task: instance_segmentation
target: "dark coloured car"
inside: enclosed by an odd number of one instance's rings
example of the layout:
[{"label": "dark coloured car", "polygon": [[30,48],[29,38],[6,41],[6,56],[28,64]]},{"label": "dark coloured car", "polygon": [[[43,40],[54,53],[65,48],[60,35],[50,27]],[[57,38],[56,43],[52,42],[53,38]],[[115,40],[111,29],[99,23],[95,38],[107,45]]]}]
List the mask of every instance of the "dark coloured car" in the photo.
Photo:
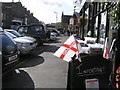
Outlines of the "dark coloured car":
[{"label": "dark coloured car", "polygon": [[50,40],[56,40],[57,38],[57,34],[54,32],[53,32],[49,29],[47,29],[47,38]]},{"label": "dark coloured car", "polygon": [[57,34],[57,36],[60,36],[60,31],[56,30],[58,29],[52,28],[47,28],[48,31],[53,32]]},{"label": "dark coloured car", "polygon": [[0,36],[1,40],[0,49],[2,57],[2,75],[5,76],[3,75],[9,72],[14,70],[16,65],[18,65],[19,61],[19,53],[20,53],[18,48],[16,44],[9,36],[4,33],[4,31],[0,31]]},{"label": "dark coloured car", "polygon": [[25,25],[20,26],[17,30],[22,36],[30,36],[36,39],[38,44],[40,45],[44,43],[45,41],[46,43],[47,34],[46,27],[44,23],[39,23],[39,24]]},{"label": "dark coloured car", "polygon": [[62,28],[58,28],[60,29],[56,29],[62,34],[64,34],[64,30]]}]

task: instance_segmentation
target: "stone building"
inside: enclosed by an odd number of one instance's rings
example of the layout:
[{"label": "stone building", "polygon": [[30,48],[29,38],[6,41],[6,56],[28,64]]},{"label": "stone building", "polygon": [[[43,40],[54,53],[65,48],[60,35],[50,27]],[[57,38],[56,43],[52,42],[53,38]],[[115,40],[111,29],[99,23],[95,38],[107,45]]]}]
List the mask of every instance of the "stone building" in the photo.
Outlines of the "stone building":
[{"label": "stone building", "polygon": [[63,11],[62,13],[61,19],[62,27],[66,30],[67,30],[70,22],[69,23],[70,19],[74,16],[70,15],[64,15]]},{"label": "stone building", "polygon": [[2,21],[3,17],[2,12],[2,3],[0,1],[0,28],[2,25]]},{"label": "stone building", "polygon": [[2,6],[3,20],[2,19],[3,23],[3,28],[11,28],[11,25],[14,23],[11,21],[15,20],[23,22],[22,23],[22,24],[26,24],[37,23],[40,21],[32,15],[34,14],[32,13],[28,10],[26,10],[28,9],[24,7],[21,2],[2,2]]}]

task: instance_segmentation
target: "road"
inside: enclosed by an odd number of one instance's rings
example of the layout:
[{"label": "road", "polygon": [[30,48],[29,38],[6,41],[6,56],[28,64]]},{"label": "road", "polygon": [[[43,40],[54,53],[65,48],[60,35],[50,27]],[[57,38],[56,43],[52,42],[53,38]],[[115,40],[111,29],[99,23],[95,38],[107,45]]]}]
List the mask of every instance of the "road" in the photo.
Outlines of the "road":
[{"label": "road", "polygon": [[57,41],[46,43],[42,46],[37,47],[35,51],[31,54],[30,55],[22,56],[22,59],[21,57],[22,62],[17,66],[16,72],[12,73],[14,74],[8,78],[4,80],[3,81],[3,88],[30,88],[34,90],[36,88],[66,88],[67,86],[67,82],[68,66],[68,62],[64,61],[63,60],[56,57],[53,54],[60,46],[68,37],[66,36],[62,37],[59,37]]}]

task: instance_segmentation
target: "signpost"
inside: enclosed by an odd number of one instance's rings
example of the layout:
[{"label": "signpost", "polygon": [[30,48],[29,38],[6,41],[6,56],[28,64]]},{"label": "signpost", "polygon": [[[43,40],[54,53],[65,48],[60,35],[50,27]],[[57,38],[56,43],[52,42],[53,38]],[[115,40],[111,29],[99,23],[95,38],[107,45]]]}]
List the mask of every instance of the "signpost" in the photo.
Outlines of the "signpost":
[{"label": "signpost", "polygon": [[108,60],[104,59],[102,55],[98,54],[95,55],[81,56],[82,63],[77,60],[73,60],[72,62],[69,62],[68,80],[68,82],[67,89],[69,90],[73,90],[75,88],[82,88],[82,90],[89,90],[91,88],[95,88],[95,90],[97,89],[99,90],[105,88],[109,88],[109,82],[110,68],[110,64]]}]

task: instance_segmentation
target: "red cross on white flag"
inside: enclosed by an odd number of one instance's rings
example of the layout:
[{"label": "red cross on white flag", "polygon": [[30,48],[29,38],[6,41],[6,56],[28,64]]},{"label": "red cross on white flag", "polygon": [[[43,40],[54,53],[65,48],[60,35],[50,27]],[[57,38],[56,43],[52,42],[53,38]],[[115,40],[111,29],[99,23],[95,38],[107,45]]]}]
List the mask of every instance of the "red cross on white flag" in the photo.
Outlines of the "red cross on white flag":
[{"label": "red cross on white flag", "polygon": [[108,59],[109,58],[108,53],[109,55],[108,48],[108,38],[106,38],[104,47],[103,58]]},{"label": "red cross on white flag", "polygon": [[78,54],[79,50],[78,52],[78,48],[77,44],[78,46],[78,41],[75,39],[73,35],[71,35],[65,42],[65,43],[61,45],[61,47],[53,54],[56,56],[68,62],[71,61],[71,57],[72,57],[76,54]]}]

